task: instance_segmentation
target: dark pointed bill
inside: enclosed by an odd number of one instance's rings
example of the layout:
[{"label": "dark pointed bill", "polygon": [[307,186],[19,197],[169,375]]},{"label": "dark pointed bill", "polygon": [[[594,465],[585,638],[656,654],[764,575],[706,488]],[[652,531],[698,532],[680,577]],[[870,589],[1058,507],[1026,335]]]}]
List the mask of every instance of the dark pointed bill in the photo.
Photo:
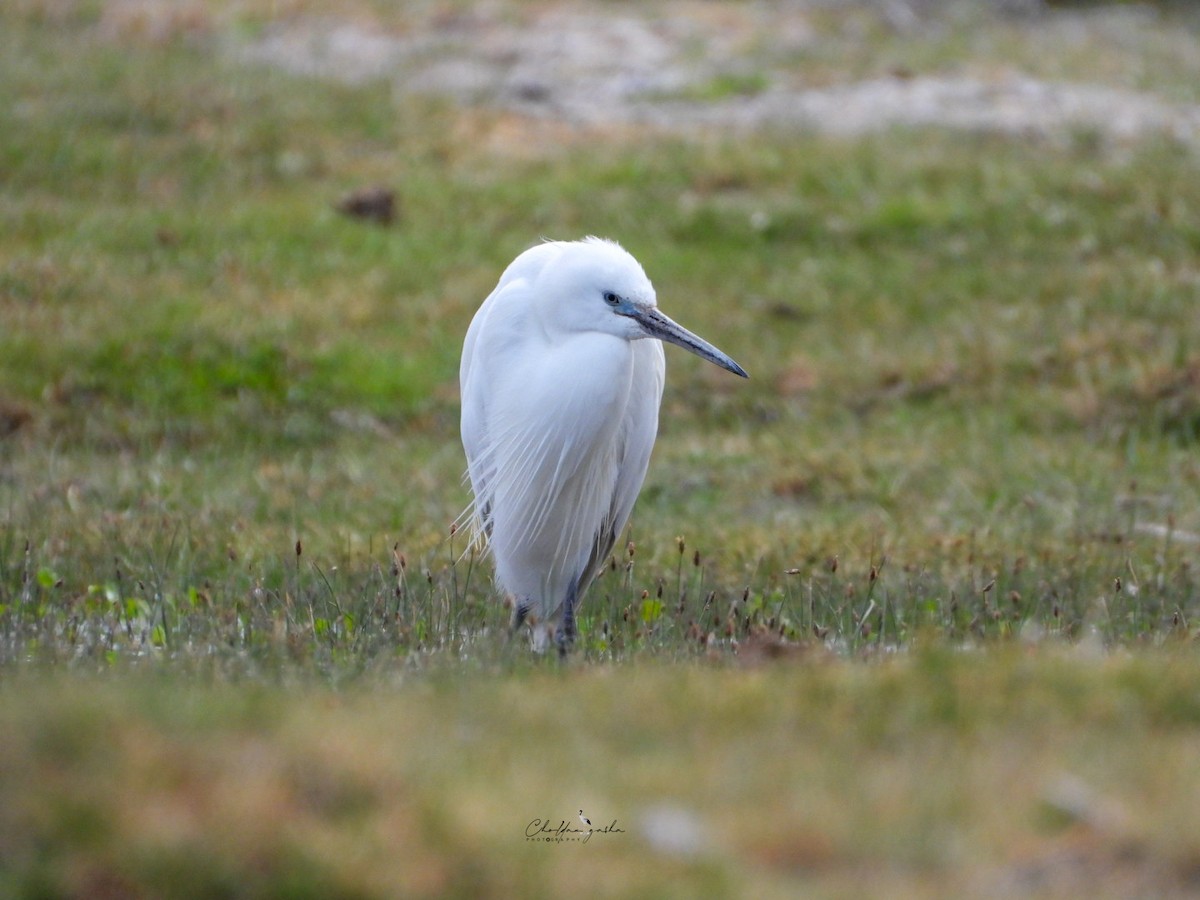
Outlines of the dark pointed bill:
[{"label": "dark pointed bill", "polygon": [[679,325],[655,307],[637,307],[630,315],[640,324],[647,335],[679,346],[741,377],[748,378],[746,371],[730,357],[718,348]]}]

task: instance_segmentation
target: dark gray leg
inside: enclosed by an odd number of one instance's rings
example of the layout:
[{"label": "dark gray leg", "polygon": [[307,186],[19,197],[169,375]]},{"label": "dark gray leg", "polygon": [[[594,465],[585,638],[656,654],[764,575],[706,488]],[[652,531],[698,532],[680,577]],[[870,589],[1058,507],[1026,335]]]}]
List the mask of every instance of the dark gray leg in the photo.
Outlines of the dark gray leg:
[{"label": "dark gray leg", "polygon": [[516,603],[510,627],[510,634],[514,635],[524,623],[532,605],[526,600],[521,600]]},{"label": "dark gray leg", "polygon": [[577,603],[578,585],[578,579],[573,579],[569,585],[563,605],[562,620],[556,636],[560,658],[565,658],[576,637],[575,608]]}]

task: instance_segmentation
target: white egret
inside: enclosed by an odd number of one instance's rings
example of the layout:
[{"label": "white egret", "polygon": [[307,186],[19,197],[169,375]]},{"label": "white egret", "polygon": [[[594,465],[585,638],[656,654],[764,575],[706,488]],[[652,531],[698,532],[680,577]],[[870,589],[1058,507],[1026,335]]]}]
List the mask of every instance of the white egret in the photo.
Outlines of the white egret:
[{"label": "white egret", "polygon": [[474,498],[470,512],[476,539],[489,545],[498,585],[515,599],[514,632],[530,614],[547,629],[535,632],[535,644],[542,648],[557,617],[557,646],[564,655],[574,639],[576,606],[625,526],[644,479],[656,434],[666,369],[662,341],[672,342],[744,378],[747,373],[730,357],[658,311],[654,289],[639,263],[615,242],[592,237],[578,242],[545,242],[520,254],[506,269],[474,317],[465,336],[460,372],[462,436]]}]

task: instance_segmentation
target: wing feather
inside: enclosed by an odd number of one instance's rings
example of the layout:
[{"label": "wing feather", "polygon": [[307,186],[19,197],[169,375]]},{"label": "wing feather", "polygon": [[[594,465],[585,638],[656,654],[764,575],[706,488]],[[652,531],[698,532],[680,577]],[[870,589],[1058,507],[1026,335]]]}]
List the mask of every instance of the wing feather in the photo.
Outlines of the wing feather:
[{"label": "wing feather", "polygon": [[583,570],[580,585],[580,595],[596,576],[610,555],[629,518],[645,477],[657,432],[659,411],[665,378],[665,358],[661,341],[645,340],[634,345],[634,385],[647,384],[649,388],[632,396],[624,424],[624,434],[618,466],[618,478],[613,491],[609,514],[595,536],[591,553]]},{"label": "wing feather", "polygon": [[486,548],[494,527],[493,513],[494,499],[493,482],[496,472],[494,424],[492,420],[493,387],[498,368],[512,364],[511,354],[505,353],[504,336],[520,328],[525,319],[529,286],[546,264],[563,250],[560,242],[545,242],[522,252],[503,272],[496,286],[477,311],[470,324],[464,342],[460,366],[461,434],[468,465],[465,479],[471,482],[473,501],[457,519],[457,524],[470,523],[472,546]]}]

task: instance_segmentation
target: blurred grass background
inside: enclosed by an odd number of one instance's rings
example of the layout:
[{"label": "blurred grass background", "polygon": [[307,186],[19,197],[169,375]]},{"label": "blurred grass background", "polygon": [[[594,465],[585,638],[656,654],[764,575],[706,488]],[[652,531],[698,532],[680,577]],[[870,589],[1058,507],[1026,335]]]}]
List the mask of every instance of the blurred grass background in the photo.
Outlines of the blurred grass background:
[{"label": "blurred grass background", "polygon": [[[615,893],[878,893],[1166,894],[1194,889],[1200,852],[1186,761],[1197,740],[1194,647],[1200,531],[1200,192],[1195,145],[1161,132],[1121,141],[1093,129],[1011,137],[924,127],[837,138],[810,131],[676,133],[647,127],[571,127],[406,92],[382,78],[350,85],[252,64],[236,51],[276,24],[329,16],[403,34],[470,4],[196,2],[175,6],[20,0],[0,11],[0,730],[0,888],[18,895],[226,895],[546,894],[588,887]],[[467,322],[509,259],[540,237],[615,236],[649,271],[664,309],[735,356],[753,375],[745,384],[671,351],[660,439],[624,550],[584,603],[579,657],[562,673],[507,645],[486,562],[468,557],[448,526],[467,501],[457,434],[457,359]],[[1200,80],[1196,17],[1189,5],[909,4],[920,28],[901,28],[887,3],[814,4],[807,20],[819,39],[781,64],[795,83],[1007,69],[1050,80],[1102,84],[1194,105]],[[580,805],[614,815],[628,833],[575,848],[526,846],[522,830],[537,815],[569,818]],[[386,229],[338,213],[346,193],[379,183],[397,192],[398,219]],[[712,97],[762,91],[778,73],[714,75]]]}]

